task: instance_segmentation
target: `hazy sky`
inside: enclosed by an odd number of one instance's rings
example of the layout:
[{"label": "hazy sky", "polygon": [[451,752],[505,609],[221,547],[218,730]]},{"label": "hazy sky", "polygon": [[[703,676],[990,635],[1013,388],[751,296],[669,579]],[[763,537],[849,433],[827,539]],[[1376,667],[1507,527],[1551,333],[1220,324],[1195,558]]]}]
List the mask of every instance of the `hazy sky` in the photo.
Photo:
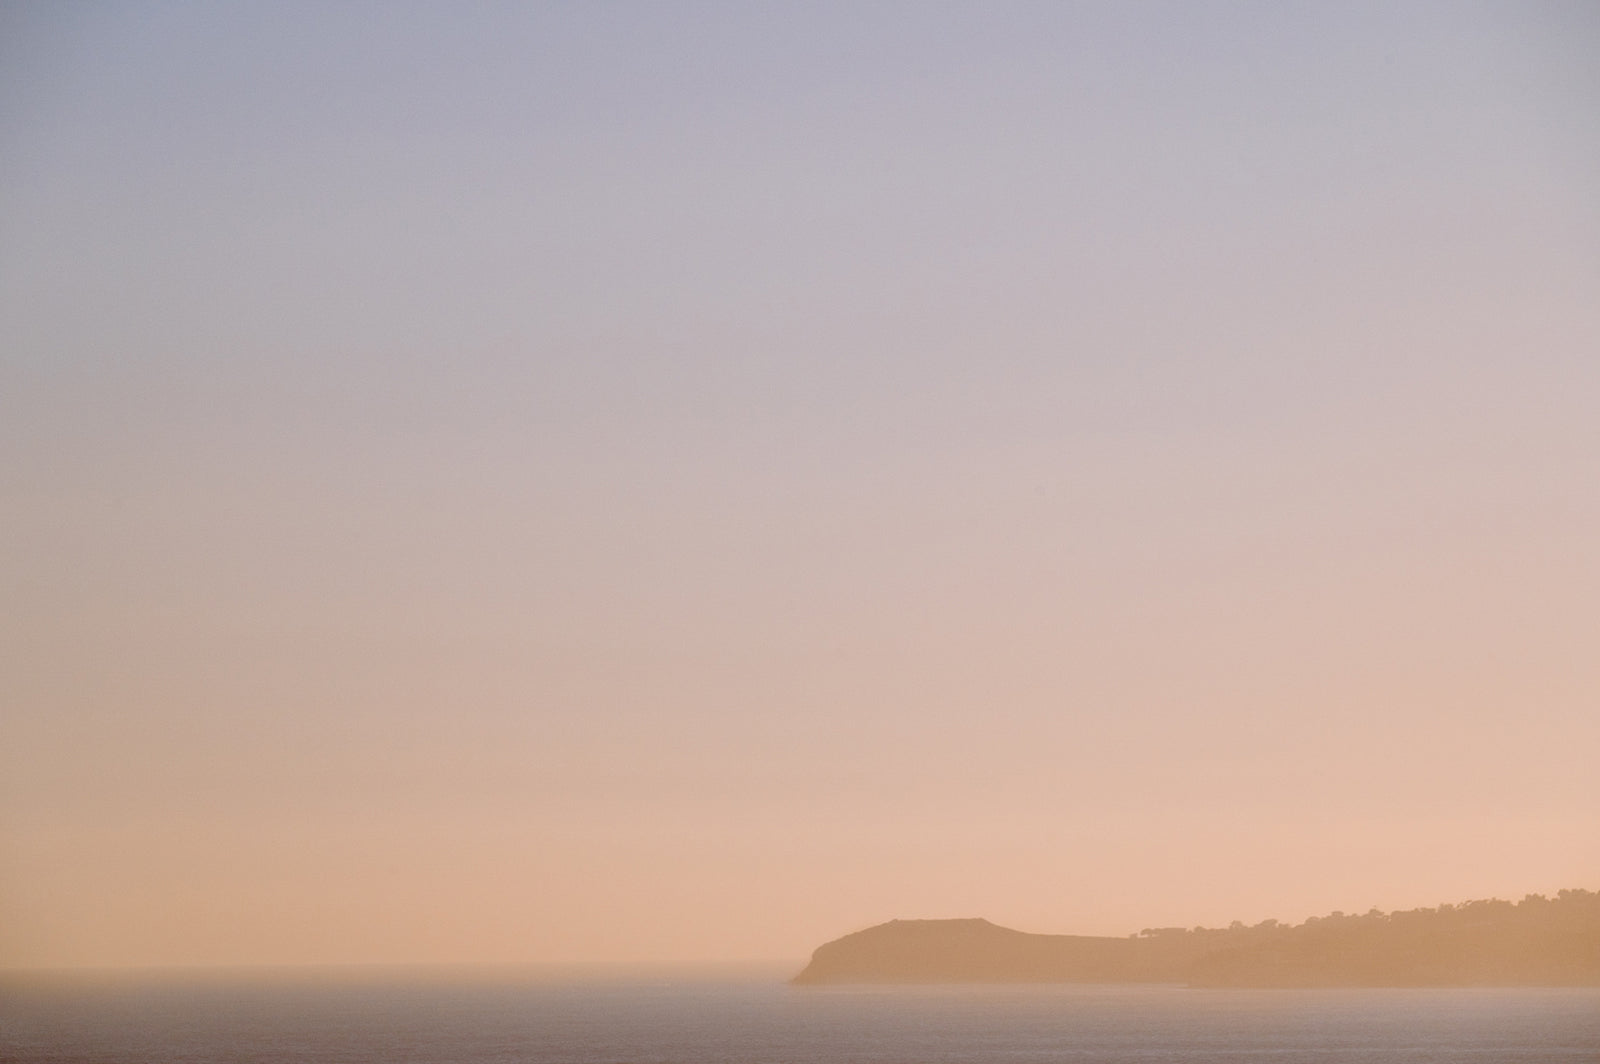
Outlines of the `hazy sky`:
[{"label": "hazy sky", "polygon": [[1600,13],[1591,3],[1430,4],[6,4],[0,11],[0,965],[799,958],[823,940],[891,917],[982,916],[1026,930],[1101,934],[1600,886]]}]

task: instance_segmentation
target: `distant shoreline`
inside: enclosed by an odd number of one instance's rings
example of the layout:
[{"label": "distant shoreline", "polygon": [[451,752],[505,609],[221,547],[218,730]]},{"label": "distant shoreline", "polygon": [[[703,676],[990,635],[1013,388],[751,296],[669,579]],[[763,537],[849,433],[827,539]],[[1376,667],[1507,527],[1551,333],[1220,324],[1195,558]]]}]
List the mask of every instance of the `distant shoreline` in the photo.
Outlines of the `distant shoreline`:
[{"label": "distant shoreline", "polygon": [[984,919],[894,920],[824,943],[791,982],[799,986],[838,984],[1037,983],[1167,983],[1193,987],[1518,987],[1600,986],[1600,893],[1563,889],[1554,897],[1530,895],[1517,904],[1495,899],[1400,912],[1348,915],[1337,912],[1290,926],[1270,920],[1250,927],[1237,922],[1225,929],[1148,928],[1127,938],[1031,934],[995,925]]}]

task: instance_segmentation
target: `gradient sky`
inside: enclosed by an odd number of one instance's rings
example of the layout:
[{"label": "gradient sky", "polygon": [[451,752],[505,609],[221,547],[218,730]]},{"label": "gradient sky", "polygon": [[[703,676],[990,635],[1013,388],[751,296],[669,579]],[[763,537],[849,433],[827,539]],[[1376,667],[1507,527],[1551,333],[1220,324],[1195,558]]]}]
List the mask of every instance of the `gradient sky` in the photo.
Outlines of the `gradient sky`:
[{"label": "gradient sky", "polygon": [[1600,886],[1600,11],[1587,3],[1410,4],[5,4],[0,16],[0,965],[803,958],[818,942],[891,917],[982,916],[1031,931],[1111,933]]}]

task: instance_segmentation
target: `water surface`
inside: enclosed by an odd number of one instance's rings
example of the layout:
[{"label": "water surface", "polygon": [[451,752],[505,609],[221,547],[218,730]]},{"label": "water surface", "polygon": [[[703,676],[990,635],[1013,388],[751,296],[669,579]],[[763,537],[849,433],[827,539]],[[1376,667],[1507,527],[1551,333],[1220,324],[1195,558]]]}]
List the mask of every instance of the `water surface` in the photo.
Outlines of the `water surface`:
[{"label": "water surface", "polygon": [[19,1062],[304,1062],[314,1064],[396,1062],[574,1064],[848,1064],[1024,1062],[1353,1064],[1357,1062],[1524,1064],[1600,1062],[1600,989],[1200,990],[1160,986],[1027,986],[792,988],[775,979],[689,978],[561,979],[515,973],[465,978],[434,973],[278,974],[0,976],[0,1059]]}]

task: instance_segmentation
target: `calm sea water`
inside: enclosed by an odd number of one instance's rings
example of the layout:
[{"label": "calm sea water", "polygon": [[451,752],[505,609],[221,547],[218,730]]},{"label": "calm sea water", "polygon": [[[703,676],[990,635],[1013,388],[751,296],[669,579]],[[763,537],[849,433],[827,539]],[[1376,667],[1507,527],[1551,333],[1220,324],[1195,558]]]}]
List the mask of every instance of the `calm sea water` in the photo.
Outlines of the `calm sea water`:
[{"label": "calm sea water", "polygon": [[949,1062],[1195,1062],[1521,1064],[1600,1062],[1600,989],[1237,991],[1140,986],[1086,987],[791,988],[776,980],[653,979],[560,981],[526,976],[456,980],[420,975],[335,978],[280,975],[269,977],[0,976],[0,1059],[13,1062],[395,1062],[651,1064],[809,1064]]}]

